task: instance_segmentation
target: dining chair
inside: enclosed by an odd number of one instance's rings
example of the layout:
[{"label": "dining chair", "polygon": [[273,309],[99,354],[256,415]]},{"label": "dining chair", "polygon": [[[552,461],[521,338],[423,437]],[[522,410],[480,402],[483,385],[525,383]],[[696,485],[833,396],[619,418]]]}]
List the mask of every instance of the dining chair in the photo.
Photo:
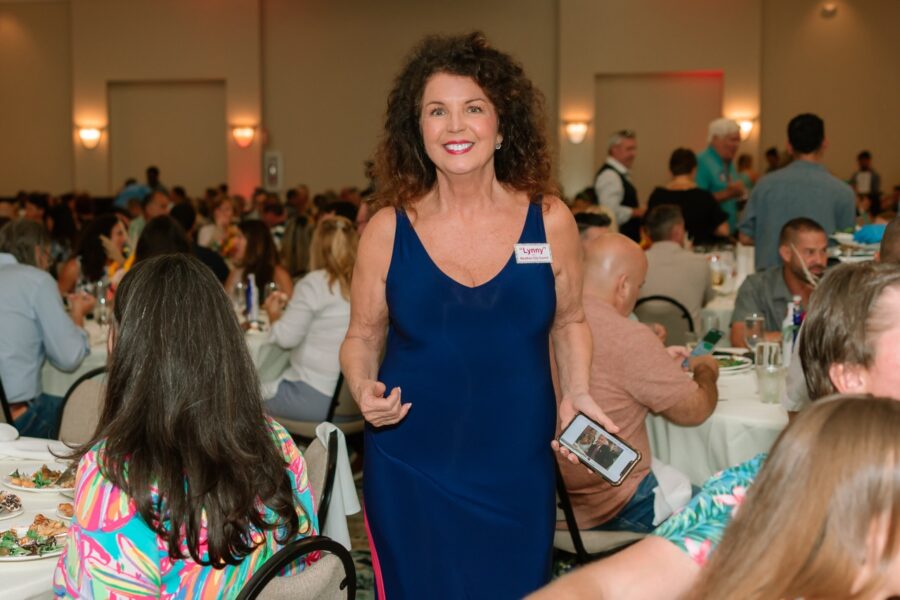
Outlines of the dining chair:
[{"label": "dining chair", "polygon": [[70,386],[64,397],[60,410],[60,425],[58,438],[62,441],[71,444],[81,444],[90,440],[96,430],[102,408],[105,384],[100,376],[105,374],[107,370],[106,366],[101,366],[84,373]]},{"label": "dining chair", "polygon": [[624,531],[611,531],[579,530],[568,493],[558,464],[554,461],[556,473],[558,520],[561,512],[568,529],[556,529],[554,536],[554,547],[575,556],[576,563],[580,565],[611,555],[642,539],[647,534]]},{"label": "dining chair", "polygon": [[[344,378],[341,372],[331,400],[325,421],[331,422],[348,436],[353,434],[360,433],[364,428],[364,420],[356,403],[353,399],[348,386],[344,385]],[[315,429],[322,421],[299,421],[276,416],[275,419],[294,437],[303,440],[310,440],[316,437]]]},{"label": "dining chair", "polygon": [[686,333],[695,333],[695,325],[689,310],[682,304],[673,298],[665,295],[651,295],[639,299],[635,306],[634,311],[640,321],[646,323],[659,323],[666,327],[667,333],[666,345],[683,345],[686,341]]},{"label": "dining chair", "polygon": [[308,481],[318,508],[317,513],[320,531],[324,530],[328,514],[336,474],[338,451],[338,437],[336,431],[330,431],[327,442],[327,447],[317,438],[312,441],[303,453],[308,471]]},{"label": "dining chair", "polygon": [[[291,542],[266,561],[263,565],[244,586],[236,600],[294,600],[298,598],[314,598],[318,600],[354,600],[356,595],[356,573],[354,563],[349,551],[340,544],[325,536],[313,536]],[[305,555],[316,551],[329,553],[322,554],[318,560],[296,575],[279,577],[278,574],[287,566]]]}]

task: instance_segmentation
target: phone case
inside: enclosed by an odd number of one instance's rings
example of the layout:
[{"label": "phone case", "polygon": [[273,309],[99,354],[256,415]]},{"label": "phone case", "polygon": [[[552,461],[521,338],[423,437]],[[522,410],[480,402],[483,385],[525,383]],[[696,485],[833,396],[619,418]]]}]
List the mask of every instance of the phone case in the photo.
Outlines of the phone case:
[{"label": "phone case", "polygon": [[[600,425],[582,413],[578,413],[592,423],[604,431],[607,436],[634,452],[637,458],[622,472],[621,477],[618,481],[613,481],[587,461],[585,461],[578,450],[563,440],[562,438],[569,426],[561,432],[557,440],[560,444],[570,450],[579,460],[582,464],[600,476],[612,486],[617,487],[621,485],[638,463],[642,460],[642,453],[617,436],[609,432]],[[569,425],[574,424],[574,419]]]}]

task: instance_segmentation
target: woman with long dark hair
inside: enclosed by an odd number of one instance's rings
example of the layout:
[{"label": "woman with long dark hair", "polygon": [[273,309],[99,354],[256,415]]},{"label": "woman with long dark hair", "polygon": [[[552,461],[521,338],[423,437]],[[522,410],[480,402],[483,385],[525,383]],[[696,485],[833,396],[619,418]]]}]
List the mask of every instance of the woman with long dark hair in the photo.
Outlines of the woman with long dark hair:
[{"label": "woman with long dark hair", "polygon": [[69,259],[59,271],[58,284],[61,294],[71,293],[79,282],[90,283],[112,278],[115,273],[129,266],[124,256],[124,250],[128,240],[126,227],[116,214],[107,214],[92,219],[82,231],[76,255]]},{"label": "woman with long dark hair", "polygon": [[277,424],[264,416],[260,385],[231,304],[212,272],[194,257],[178,254],[160,256],[137,263],[121,281],[116,297],[106,393],[98,427],[92,439],[74,451],[73,458],[80,459],[76,482],[75,517],[55,575],[55,594],[76,597],[105,597],[119,593],[131,598],[184,597],[217,597],[224,589],[238,590],[284,543],[316,533],[317,523],[303,458],[288,434]]},{"label": "woman with long dark hair", "polygon": [[278,252],[269,228],[260,220],[242,221],[238,228],[239,232],[234,239],[231,258],[235,266],[224,286],[230,292],[238,281],[247,282],[249,274],[254,274],[256,283],[260,290],[264,290],[268,284],[274,282],[279,291],[290,297],[293,290],[293,284],[290,274],[281,266]]}]

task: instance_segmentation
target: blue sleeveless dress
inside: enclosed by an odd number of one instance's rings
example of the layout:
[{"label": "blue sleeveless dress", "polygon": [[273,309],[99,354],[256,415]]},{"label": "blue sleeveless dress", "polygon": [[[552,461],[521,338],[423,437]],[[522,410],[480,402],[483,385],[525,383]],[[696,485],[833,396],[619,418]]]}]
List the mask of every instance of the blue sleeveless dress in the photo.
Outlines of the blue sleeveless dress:
[{"label": "blue sleeveless dress", "polygon": [[[386,282],[389,323],[386,354],[378,377],[388,388],[402,387],[401,402],[414,404],[404,420],[394,426],[365,429],[364,499],[378,593],[382,600],[518,599],[549,581],[555,513],[553,454],[549,444],[555,432],[556,407],[550,372],[549,335],[557,304],[551,264],[517,264],[513,253],[502,271],[488,282],[470,289],[444,274],[430,258],[405,213],[398,210],[392,258]],[[531,202],[519,243],[546,243],[541,205]]]}]

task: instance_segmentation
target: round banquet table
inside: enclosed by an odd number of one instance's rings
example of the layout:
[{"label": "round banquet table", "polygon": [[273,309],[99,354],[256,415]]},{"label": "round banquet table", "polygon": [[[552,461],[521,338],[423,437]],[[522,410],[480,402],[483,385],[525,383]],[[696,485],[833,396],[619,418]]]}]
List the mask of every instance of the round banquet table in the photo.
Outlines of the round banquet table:
[{"label": "round banquet table", "polygon": [[[59,557],[48,557],[26,562],[0,562],[0,580],[2,587],[2,597],[6,600],[17,600],[29,598],[53,598],[51,589],[53,573]],[[39,512],[49,518],[60,519],[55,513],[57,505],[62,502],[73,502],[72,498],[67,498],[58,493],[41,493],[12,490],[2,486],[3,491],[14,493],[20,497],[25,513],[19,516],[0,521],[0,531],[4,531],[13,525],[26,525],[32,522]],[[57,442],[32,438],[21,438],[15,442],[0,443],[0,475],[5,476],[17,468],[36,470],[43,464],[48,464],[53,468],[58,467],[49,460],[38,460],[14,457],[17,447],[35,448],[36,443],[46,448],[48,441],[56,451],[62,451],[66,449]]]},{"label": "round banquet table", "polygon": [[[69,372],[61,371],[47,361],[43,366],[41,376],[43,393],[62,397],[80,376],[95,368],[105,366],[107,361],[107,344],[106,340],[107,328],[98,326],[94,321],[86,321],[85,328],[88,333],[90,342],[90,353],[76,370]],[[245,334],[248,350],[262,382],[275,381],[288,366],[290,352],[268,342],[268,333],[252,330]]]},{"label": "round banquet table", "polygon": [[719,400],[713,413],[703,424],[693,427],[684,427],[673,424],[661,416],[650,415],[646,423],[653,456],[685,473],[694,485],[700,485],[714,473],[747,460],[759,453],[768,451],[788,421],[785,409],[779,404],[764,404],[759,399],[754,369],[738,373],[721,375],[718,382]]}]

